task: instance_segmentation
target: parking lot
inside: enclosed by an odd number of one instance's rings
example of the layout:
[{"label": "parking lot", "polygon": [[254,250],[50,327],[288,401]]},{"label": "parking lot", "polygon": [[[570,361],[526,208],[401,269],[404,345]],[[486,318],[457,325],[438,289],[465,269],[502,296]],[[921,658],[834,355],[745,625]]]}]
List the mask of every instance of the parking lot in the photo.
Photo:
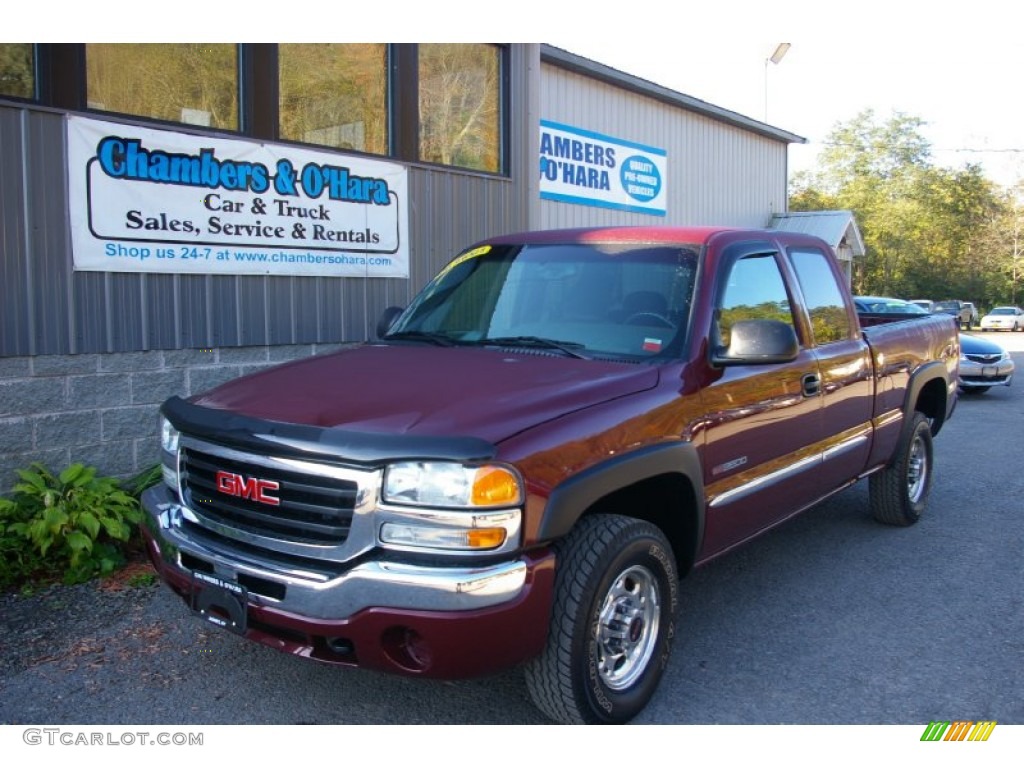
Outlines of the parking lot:
[{"label": "parking lot", "polygon": [[[1024,724],[1024,516],[1020,511],[1024,480],[1019,457],[1024,433],[1024,379],[960,401],[953,419],[935,441],[936,476],[929,508],[920,524],[906,529],[881,526],[870,518],[864,482],[685,579],[673,659],[655,699],[636,722],[650,724],[912,724],[961,719]],[[516,669],[487,679],[452,682],[421,681],[317,665],[245,641],[196,621],[162,585],[103,590],[96,584],[50,590],[29,598],[7,596],[0,604],[0,723],[99,724],[301,724],[541,724],[547,721],[531,706],[521,674]],[[984,334],[1014,350],[1018,368],[1024,364],[1024,334]]]}]

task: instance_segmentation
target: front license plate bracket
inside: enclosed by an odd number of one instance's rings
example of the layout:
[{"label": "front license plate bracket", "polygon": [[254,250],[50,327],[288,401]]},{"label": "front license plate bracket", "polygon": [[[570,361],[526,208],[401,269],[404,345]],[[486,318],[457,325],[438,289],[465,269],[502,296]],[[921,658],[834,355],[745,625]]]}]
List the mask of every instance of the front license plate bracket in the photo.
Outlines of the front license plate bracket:
[{"label": "front license plate bracket", "polygon": [[207,573],[195,571],[192,575],[192,583],[190,607],[195,615],[235,634],[244,635],[247,628],[247,612],[248,594],[246,589],[238,584]]}]

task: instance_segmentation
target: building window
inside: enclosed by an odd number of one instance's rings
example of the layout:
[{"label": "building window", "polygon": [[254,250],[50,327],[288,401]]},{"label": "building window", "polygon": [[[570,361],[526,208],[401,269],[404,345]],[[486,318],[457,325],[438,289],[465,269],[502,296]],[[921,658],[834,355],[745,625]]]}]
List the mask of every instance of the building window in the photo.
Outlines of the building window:
[{"label": "building window", "polygon": [[34,51],[34,45],[30,43],[5,43],[0,45],[0,96],[7,96],[23,98],[35,98]]},{"label": "building window", "polygon": [[497,173],[501,171],[501,51],[497,46],[485,44],[422,44],[418,46],[419,78],[419,152],[422,161]]},{"label": "building window", "polygon": [[279,48],[280,94],[280,138],[339,148],[379,154],[388,154],[387,46],[382,44],[281,44]]},{"label": "building window", "polygon": [[184,43],[180,44],[86,44],[87,108],[228,130],[239,130],[239,87],[237,46],[233,44]]}]

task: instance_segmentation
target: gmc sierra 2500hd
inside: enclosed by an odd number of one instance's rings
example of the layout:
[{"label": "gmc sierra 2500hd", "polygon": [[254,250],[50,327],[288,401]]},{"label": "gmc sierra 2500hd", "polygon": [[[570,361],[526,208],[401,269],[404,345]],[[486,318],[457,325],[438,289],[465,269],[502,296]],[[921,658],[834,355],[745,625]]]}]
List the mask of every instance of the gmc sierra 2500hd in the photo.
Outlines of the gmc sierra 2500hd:
[{"label": "gmc sierra 2500hd", "polygon": [[467,677],[522,663],[535,704],[557,722],[628,722],[648,703],[668,662],[680,577],[866,476],[872,514],[885,524],[910,525],[922,515],[933,476],[932,439],[955,410],[959,336],[953,319],[943,314],[863,329],[829,245],[814,237],[768,230],[650,227],[538,232],[499,237],[474,245],[451,261],[406,309],[385,311],[375,341],[270,369],[162,406],[163,483],[144,494],[148,551],[162,578],[205,620],[286,652],[328,662],[427,677]]}]

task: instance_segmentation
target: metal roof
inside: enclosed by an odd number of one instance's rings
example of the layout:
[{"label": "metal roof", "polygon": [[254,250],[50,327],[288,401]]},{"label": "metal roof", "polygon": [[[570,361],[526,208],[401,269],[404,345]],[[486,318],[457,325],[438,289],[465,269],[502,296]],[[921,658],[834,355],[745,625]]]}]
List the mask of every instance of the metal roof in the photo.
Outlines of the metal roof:
[{"label": "metal roof", "polygon": [[740,114],[664,87],[562,49],[546,44],[541,44],[541,61],[554,65],[654,99],[781,142],[805,144],[807,139]]},{"label": "metal roof", "polygon": [[771,224],[771,228],[783,231],[804,233],[814,235],[824,240],[837,250],[844,241],[854,257],[863,256],[865,252],[864,242],[857,226],[853,212],[848,210],[828,211],[791,212],[784,215],[774,214]]}]

